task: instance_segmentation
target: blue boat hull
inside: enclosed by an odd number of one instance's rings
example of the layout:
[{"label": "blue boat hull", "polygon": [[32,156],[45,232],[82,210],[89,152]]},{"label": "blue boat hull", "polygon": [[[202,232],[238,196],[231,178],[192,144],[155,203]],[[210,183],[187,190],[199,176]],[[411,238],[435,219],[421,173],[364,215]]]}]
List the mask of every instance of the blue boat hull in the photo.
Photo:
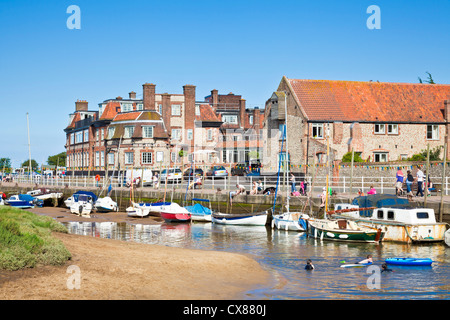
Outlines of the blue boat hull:
[{"label": "blue boat hull", "polygon": [[391,259],[386,259],[386,263],[389,264],[393,265],[412,266],[429,266],[432,264],[432,260],[427,258],[423,259],[417,258],[389,258]]}]

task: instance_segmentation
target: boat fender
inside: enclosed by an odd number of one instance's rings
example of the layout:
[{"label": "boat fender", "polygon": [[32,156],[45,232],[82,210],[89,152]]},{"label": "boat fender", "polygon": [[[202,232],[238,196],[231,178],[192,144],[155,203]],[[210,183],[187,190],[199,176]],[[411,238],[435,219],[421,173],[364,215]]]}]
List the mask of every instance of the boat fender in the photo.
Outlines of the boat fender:
[{"label": "boat fender", "polygon": [[81,204],[79,207],[79,213],[81,216],[83,208],[83,207]]}]

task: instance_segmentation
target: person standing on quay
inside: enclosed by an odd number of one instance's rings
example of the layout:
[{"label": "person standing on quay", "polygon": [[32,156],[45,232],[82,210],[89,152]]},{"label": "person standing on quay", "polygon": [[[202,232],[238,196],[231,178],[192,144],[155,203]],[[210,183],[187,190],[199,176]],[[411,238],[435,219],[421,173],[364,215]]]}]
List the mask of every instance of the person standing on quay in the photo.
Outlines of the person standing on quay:
[{"label": "person standing on quay", "polygon": [[416,174],[417,181],[418,185],[418,187],[417,191],[416,196],[420,196],[418,195],[420,194],[422,198],[424,196],[422,187],[424,178],[424,174],[422,170],[421,170],[419,166],[417,166],[418,170]]}]

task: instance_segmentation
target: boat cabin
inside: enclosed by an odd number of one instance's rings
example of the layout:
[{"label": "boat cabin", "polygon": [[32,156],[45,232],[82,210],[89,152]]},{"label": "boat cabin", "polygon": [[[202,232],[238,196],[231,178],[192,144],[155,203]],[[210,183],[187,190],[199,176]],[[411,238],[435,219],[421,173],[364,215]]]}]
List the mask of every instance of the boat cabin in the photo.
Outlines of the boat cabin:
[{"label": "boat cabin", "polygon": [[433,209],[421,208],[408,209],[388,208],[378,208],[374,210],[371,220],[381,220],[389,222],[397,222],[414,225],[419,224],[435,224],[436,222],[435,214]]}]

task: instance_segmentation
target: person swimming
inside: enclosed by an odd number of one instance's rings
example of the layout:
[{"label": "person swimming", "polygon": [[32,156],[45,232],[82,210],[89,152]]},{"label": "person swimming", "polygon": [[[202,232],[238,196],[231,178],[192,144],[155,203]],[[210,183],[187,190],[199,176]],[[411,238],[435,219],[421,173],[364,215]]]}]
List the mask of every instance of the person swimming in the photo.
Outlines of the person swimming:
[{"label": "person swimming", "polygon": [[367,258],[357,263],[360,264],[372,264],[373,262],[372,255],[368,255]]},{"label": "person swimming", "polygon": [[311,260],[309,259],[308,258],[307,263],[305,267],[305,270],[314,270],[314,265],[313,265]]},{"label": "person swimming", "polygon": [[393,270],[388,268],[388,267],[387,263],[383,263],[382,265],[382,269],[381,272],[393,272]]}]

